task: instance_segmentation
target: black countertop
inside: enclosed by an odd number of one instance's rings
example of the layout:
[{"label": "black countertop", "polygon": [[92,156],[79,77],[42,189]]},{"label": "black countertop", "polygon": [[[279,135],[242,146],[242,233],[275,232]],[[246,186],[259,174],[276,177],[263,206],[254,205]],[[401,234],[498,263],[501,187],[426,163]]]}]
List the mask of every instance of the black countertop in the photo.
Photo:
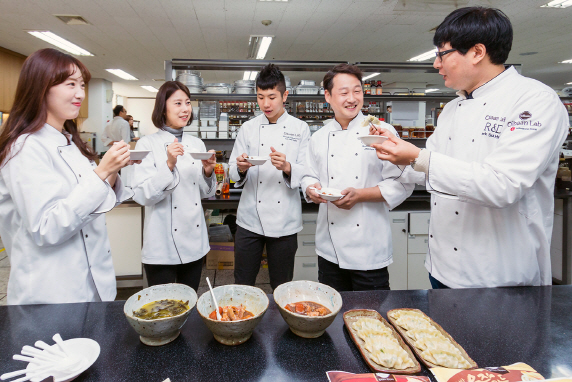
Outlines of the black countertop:
[{"label": "black countertop", "polygon": [[[52,343],[51,336],[59,332],[64,339],[84,337],[95,339],[101,345],[101,354],[95,364],[75,380],[79,381],[139,381],[160,382],[169,377],[172,382],[191,381],[327,381],[325,371],[340,370],[357,373],[370,371],[344,328],[342,313],[350,309],[363,308],[376,309],[385,317],[388,310],[395,308],[419,308],[430,316],[455,338],[481,367],[508,365],[521,361],[529,364],[546,378],[552,378],[572,375],[572,286],[555,286],[455,290],[343,292],[343,309],[322,337],[315,339],[304,339],[294,335],[280,315],[271,297],[269,308],[250,340],[236,347],[225,346],[216,342],[194,308],[179,337],[173,342],[161,347],[148,347],[140,342],[137,334],[128,324],[123,314],[123,302],[23,306],[0,306],[0,374],[20,369],[26,363],[12,360],[12,355],[19,353],[23,345],[33,345],[37,339]],[[423,368],[421,374],[430,375],[427,369]]]}]

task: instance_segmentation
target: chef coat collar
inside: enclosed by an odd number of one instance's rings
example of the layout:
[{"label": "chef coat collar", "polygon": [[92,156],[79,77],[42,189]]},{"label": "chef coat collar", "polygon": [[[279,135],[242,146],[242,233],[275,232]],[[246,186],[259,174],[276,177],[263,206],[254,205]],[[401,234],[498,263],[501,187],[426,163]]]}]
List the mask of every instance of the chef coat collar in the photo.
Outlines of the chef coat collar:
[{"label": "chef coat collar", "polygon": [[[288,116],[288,113],[285,109],[284,112],[279,118],[276,123],[276,124],[280,124],[284,123]],[[262,125],[268,125],[272,124],[264,114],[262,114]]]},{"label": "chef coat collar", "polygon": [[71,144],[71,134],[64,129],[62,132],[47,123],[43,127],[40,131],[43,133],[45,133],[48,139],[52,140],[60,146],[67,145]]},{"label": "chef coat collar", "polygon": [[474,90],[468,94],[464,89],[455,93],[463,99],[472,99],[482,97],[492,92],[496,91],[504,79],[514,75],[518,74],[513,65],[511,67],[505,70],[495,77]]},{"label": "chef coat collar", "polygon": [[[361,126],[361,123],[365,117],[364,116],[361,111],[360,111],[356,117],[348,124],[348,128],[347,129],[348,131],[353,129],[353,128]],[[342,130],[341,124],[334,118],[334,120],[329,124],[334,124],[333,127],[335,127],[335,130]]]}]

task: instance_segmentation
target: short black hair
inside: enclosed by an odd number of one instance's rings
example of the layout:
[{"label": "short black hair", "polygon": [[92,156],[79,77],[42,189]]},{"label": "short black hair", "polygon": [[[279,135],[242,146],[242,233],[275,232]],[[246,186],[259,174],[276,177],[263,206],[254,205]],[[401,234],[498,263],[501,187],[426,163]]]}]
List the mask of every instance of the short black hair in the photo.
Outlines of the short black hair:
[{"label": "short black hair", "polygon": [[286,87],[285,78],[283,74],[278,67],[273,64],[268,64],[262,68],[256,79],[256,87],[262,90],[267,90],[276,88],[282,95],[286,91]]},{"label": "short black hair", "polygon": [[117,105],[114,109],[113,107],[113,112],[114,116],[119,116],[119,115],[124,109],[125,108],[121,105]]},{"label": "short black hair", "polygon": [[362,84],[362,72],[360,68],[355,65],[345,64],[347,63],[342,63],[335,66],[330,70],[326,74],[323,79],[323,85],[324,89],[328,91],[331,94],[334,85],[333,82],[334,77],[338,74],[349,74],[355,76]]},{"label": "short black hair", "polygon": [[493,8],[477,7],[464,7],[456,10],[449,14],[445,19],[437,28],[433,40],[434,45],[441,48],[445,43],[450,43],[451,47],[463,55],[467,53],[471,48],[480,43],[484,45],[492,63],[498,65],[504,64],[508,58],[512,46],[513,34],[513,29],[510,20],[501,10]]}]

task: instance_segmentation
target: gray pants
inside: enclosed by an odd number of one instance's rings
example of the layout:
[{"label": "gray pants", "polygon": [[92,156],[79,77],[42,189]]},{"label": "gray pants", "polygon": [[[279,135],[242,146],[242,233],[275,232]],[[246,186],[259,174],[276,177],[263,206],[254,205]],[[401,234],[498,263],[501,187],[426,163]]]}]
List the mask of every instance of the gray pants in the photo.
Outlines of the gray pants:
[{"label": "gray pants", "polygon": [[235,263],[234,276],[236,284],[249,285],[254,286],[260,267],[264,245],[266,244],[271,289],[274,289],[281,284],[292,281],[293,277],[294,261],[297,248],[297,234],[290,235],[277,238],[269,237],[257,234],[238,226],[235,238]]}]

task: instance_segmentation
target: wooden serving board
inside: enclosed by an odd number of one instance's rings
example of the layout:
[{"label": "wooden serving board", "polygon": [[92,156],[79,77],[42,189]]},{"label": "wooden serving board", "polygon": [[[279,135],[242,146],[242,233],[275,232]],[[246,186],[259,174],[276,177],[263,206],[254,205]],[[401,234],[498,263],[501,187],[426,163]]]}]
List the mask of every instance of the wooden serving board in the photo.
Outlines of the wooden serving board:
[{"label": "wooden serving board", "polygon": [[443,328],[432,319],[420,310],[407,308],[403,308],[401,309],[394,309],[387,312],[387,316],[389,321],[401,335],[420,360],[429,368],[440,367],[445,367],[443,366],[434,364],[424,359],[421,355],[421,350],[420,350],[414,346],[414,341],[406,335],[407,330],[406,330],[399,326],[395,320],[391,318],[390,313],[394,311],[404,310],[413,311],[423,314],[437,330],[443,334],[446,338],[450,340],[453,345],[461,352],[461,354],[471,365],[471,367],[467,369],[477,368],[478,366],[476,362],[470,358],[462,346],[461,346],[453,339],[451,335],[446,332]]},{"label": "wooden serving board", "polygon": [[[421,371],[421,367],[411,350],[404,342],[402,338],[386,320],[377,311],[368,309],[357,309],[353,310],[350,310],[344,313],[343,318],[346,328],[368,366],[372,371],[377,372],[396,374],[414,374]],[[382,322],[382,324],[389,328],[401,346],[407,353],[415,365],[416,366],[402,370],[400,369],[395,369],[387,368],[377,363],[370,358],[369,353],[364,347],[365,343],[362,339],[358,337],[357,332],[350,325],[362,317],[376,319]]]}]

